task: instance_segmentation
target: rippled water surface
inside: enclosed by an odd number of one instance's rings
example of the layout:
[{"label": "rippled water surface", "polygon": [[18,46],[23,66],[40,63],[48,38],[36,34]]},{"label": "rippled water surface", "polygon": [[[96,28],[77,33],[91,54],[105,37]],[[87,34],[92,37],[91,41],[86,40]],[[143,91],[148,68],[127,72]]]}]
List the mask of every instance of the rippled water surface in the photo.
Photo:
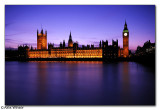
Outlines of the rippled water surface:
[{"label": "rippled water surface", "polygon": [[134,62],[126,62],[110,63],[106,64],[102,62],[5,62],[5,104],[8,105],[155,105],[155,73],[154,69]]}]

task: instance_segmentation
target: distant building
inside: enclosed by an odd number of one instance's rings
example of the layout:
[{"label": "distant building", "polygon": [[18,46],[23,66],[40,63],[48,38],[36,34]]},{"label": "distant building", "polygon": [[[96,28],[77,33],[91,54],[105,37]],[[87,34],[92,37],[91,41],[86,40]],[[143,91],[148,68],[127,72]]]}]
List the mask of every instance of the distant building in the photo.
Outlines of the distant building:
[{"label": "distant building", "polygon": [[119,46],[118,53],[118,57],[124,57],[123,54],[123,48],[120,48]]},{"label": "distant building", "polygon": [[150,40],[148,41],[146,41],[142,47],[138,46],[136,51],[133,57],[134,61],[136,61],[144,64],[147,65],[152,66],[150,67],[155,67],[155,43],[151,43]]},{"label": "distant building", "polygon": [[127,27],[127,23],[125,22],[123,33],[123,56],[125,57],[129,57],[129,32]]},{"label": "distant building", "polygon": [[123,58],[129,57],[129,32],[126,21],[125,22],[124,28],[122,33],[123,39],[123,48],[119,48],[118,52],[118,56],[121,57],[125,57]]},{"label": "distant building", "polygon": [[19,58],[22,59],[30,58],[29,57],[29,48],[26,44],[25,46],[23,45],[24,46],[19,46],[18,49]]},{"label": "distant building", "polygon": [[99,47],[94,47],[93,43],[92,45],[87,44],[89,45],[86,46],[82,45],[82,47],[80,47],[78,46],[78,42],[73,42],[71,33],[70,31],[68,43],[68,47],[67,48],[64,39],[62,44],[62,42],[61,41],[59,47],[54,47],[54,44],[52,43],[48,43],[48,50],[47,47],[47,32],[46,30],[44,34],[42,29],[40,33],[39,33],[37,29],[37,49],[33,49],[33,48],[29,50],[29,48],[24,48],[24,46],[22,50],[20,45],[18,48],[19,51],[23,50],[27,50],[26,51],[22,51],[21,55],[26,53],[25,57],[30,58],[102,58],[107,60],[108,59],[116,59],[119,57],[125,57],[123,58],[129,57],[129,33],[126,22],[125,23],[123,33],[123,48],[120,48],[118,45],[118,40],[114,41],[113,39],[112,41],[112,45],[108,45],[108,40],[100,42],[99,45]]},{"label": "distant building", "polygon": [[54,43],[52,44],[53,43],[48,43],[48,50],[50,50],[54,48]]},{"label": "distant building", "polygon": [[112,45],[108,45],[108,41],[106,39],[106,42],[102,41],[102,47],[103,53],[102,54],[104,55],[102,55],[104,59],[117,59],[118,57],[118,40],[116,41],[112,40]]},{"label": "distant building", "polygon": [[43,32],[43,28],[40,33],[39,33],[37,29],[37,50],[43,50],[41,49],[46,50],[47,48],[47,32],[46,30],[44,34]]},{"label": "distant building", "polygon": [[155,43],[151,43],[150,40],[148,41],[146,41],[143,46],[143,47],[138,46],[136,51],[135,54],[137,56],[141,56],[151,54],[155,54]]}]

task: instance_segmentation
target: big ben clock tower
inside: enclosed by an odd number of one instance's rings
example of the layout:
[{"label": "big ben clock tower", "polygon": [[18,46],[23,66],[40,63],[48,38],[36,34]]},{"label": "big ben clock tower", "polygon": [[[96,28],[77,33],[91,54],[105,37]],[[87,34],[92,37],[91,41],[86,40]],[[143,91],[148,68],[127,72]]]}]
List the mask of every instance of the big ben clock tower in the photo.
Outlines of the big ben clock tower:
[{"label": "big ben clock tower", "polygon": [[129,57],[129,31],[128,30],[126,20],[125,23],[123,31],[123,57],[126,57],[124,58]]}]

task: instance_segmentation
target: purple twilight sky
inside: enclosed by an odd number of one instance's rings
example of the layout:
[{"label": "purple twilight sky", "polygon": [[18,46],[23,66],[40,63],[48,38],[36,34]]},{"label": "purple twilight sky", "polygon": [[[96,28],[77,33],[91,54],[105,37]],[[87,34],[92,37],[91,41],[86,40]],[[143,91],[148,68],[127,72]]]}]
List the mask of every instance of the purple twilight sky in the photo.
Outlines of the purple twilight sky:
[{"label": "purple twilight sky", "polygon": [[118,39],[119,46],[122,48],[123,42],[122,36],[122,32],[124,27],[125,19],[127,23],[129,31],[130,36],[129,37],[129,49],[135,50],[138,45],[143,46],[144,42],[148,41],[155,42],[155,5],[6,5],[5,8],[5,48],[17,48],[18,45],[27,44],[36,47],[37,39],[37,29],[41,30],[41,26],[45,30],[47,30],[47,43],[54,43],[58,45],[64,40],[67,44],[69,37],[70,30],[72,34],[72,38],[74,42],[78,41],[79,45],[93,44],[96,46],[98,46],[100,40],[108,40],[110,45],[113,39],[114,40]]}]

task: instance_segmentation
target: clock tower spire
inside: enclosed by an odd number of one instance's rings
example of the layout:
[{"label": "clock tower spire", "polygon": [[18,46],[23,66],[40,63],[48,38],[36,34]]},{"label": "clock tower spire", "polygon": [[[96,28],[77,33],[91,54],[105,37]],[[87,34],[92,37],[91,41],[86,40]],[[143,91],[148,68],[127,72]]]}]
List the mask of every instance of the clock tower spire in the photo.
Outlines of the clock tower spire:
[{"label": "clock tower spire", "polygon": [[126,21],[125,22],[125,23],[123,31],[123,57],[126,57],[124,58],[129,57],[129,32]]}]

